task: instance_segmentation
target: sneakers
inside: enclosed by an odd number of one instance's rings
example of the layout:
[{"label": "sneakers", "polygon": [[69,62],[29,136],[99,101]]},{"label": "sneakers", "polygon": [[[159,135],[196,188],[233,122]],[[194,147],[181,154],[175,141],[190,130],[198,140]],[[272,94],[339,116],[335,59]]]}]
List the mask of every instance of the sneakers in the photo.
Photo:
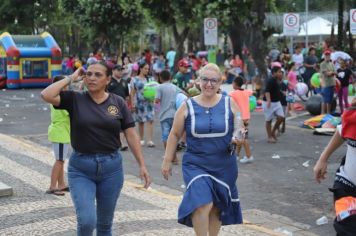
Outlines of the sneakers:
[{"label": "sneakers", "polygon": [[254,157],[252,156],[249,157],[249,158],[246,156],[243,157],[243,158],[239,160],[239,162],[244,164],[245,163],[250,163],[254,161]]},{"label": "sneakers", "polygon": [[147,146],[153,148],[151,147],[155,147],[155,143],[154,145],[153,141],[149,141],[147,144]]},{"label": "sneakers", "polygon": [[140,141],[141,146],[144,146],[145,145],[145,141],[143,140]]}]

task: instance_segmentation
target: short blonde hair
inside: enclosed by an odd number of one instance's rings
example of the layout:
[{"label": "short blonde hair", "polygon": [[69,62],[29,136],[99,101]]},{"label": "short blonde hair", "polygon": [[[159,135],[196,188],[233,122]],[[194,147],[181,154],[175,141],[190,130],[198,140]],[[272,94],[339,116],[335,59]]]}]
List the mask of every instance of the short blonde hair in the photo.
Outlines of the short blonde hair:
[{"label": "short blonde hair", "polygon": [[220,80],[222,79],[222,74],[219,67],[215,64],[213,63],[209,63],[207,64],[199,70],[199,77],[207,71],[213,71],[217,73],[218,73],[219,77],[219,81]]}]

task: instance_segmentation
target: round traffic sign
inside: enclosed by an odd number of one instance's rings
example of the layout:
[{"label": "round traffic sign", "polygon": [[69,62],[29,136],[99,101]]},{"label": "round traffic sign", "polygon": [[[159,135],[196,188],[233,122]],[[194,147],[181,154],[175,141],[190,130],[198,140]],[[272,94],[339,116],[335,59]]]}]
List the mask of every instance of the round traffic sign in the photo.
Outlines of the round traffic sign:
[{"label": "round traffic sign", "polygon": [[205,24],[207,29],[212,29],[216,28],[217,24],[217,22],[215,18],[208,18],[207,20],[206,18]]},{"label": "round traffic sign", "polygon": [[286,25],[289,27],[293,27],[297,25],[298,21],[298,19],[297,15],[293,14],[294,13],[290,13],[286,15],[284,20]]},{"label": "round traffic sign", "polygon": [[356,10],[353,10],[351,14],[352,21],[355,22],[356,22]]}]

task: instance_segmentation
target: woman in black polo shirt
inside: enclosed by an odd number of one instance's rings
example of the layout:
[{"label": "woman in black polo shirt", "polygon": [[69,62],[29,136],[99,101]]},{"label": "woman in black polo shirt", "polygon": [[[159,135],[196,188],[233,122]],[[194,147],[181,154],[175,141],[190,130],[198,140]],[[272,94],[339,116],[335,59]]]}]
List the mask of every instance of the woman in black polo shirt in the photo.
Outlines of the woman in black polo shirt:
[{"label": "woman in black polo shirt", "polygon": [[[86,72],[81,69],[76,70],[72,75],[51,85],[42,91],[41,95],[44,100],[59,109],[65,109],[70,113],[71,133],[71,144],[74,150],[68,165],[68,179],[71,195],[77,214],[77,235],[91,235],[96,227],[98,235],[111,235],[111,230],[115,207],[123,184],[122,158],[118,150],[120,144],[119,133],[123,130],[130,148],[140,166],[140,176],[145,182],[145,189],[151,184],[150,177],[145,165],[138,137],[134,128],[135,124],[130,112],[127,107],[125,101],[119,96],[106,92],[106,87],[110,81],[111,69],[102,61],[89,66]],[[80,81],[83,77],[88,92],[60,91],[73,81]]]}]

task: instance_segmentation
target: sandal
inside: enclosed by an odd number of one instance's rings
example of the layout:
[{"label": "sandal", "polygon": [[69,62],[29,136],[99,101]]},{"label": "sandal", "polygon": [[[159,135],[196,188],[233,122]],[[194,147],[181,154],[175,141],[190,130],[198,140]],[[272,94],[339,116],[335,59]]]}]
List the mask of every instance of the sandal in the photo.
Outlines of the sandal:
[{"label": "sandal", "polygon": [[58,196],[64,196],[65,194],[65,193],[58,189],[49,189],[44,193],[48,194],[52,194]]},{"label": "sandal", "polygon": [[59,191],[66,192],[70,192],[70,190],[68,186],[67,187],[60,189],[59,190]]},{"label": "sandal", "polygon": [[128,150],[128,146],[122,146],[120,149],[120,151],[127,151]]}]

